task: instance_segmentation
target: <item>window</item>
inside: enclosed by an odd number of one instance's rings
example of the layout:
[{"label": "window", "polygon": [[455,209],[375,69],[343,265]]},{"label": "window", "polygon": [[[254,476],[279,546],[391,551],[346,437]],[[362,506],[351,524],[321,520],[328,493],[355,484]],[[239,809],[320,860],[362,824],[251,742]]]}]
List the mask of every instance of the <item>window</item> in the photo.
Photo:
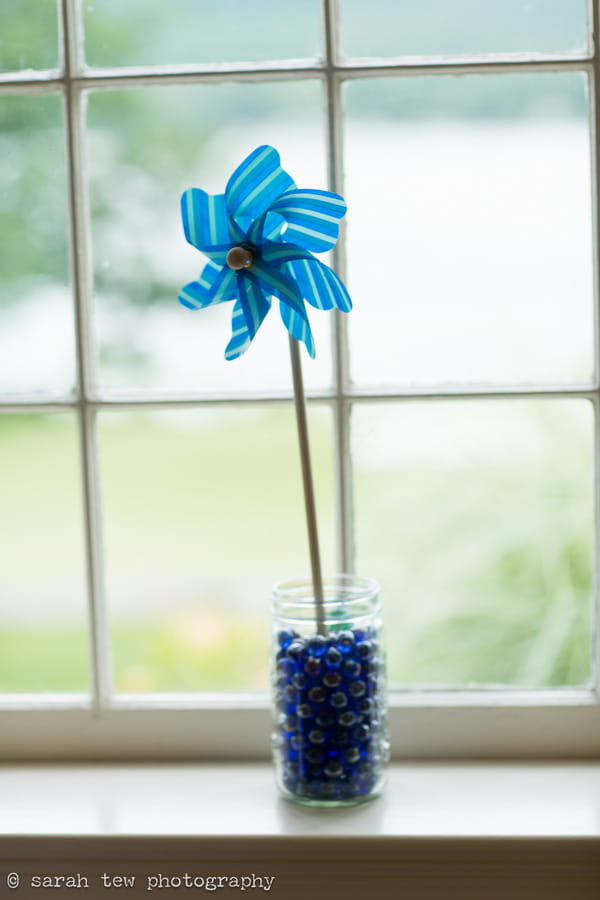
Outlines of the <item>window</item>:
[{"label": "window", "polygon": [[582,1],[489,3],[484,21],[474,0],[410,2],[329,0],[290,4],[256,0],[248,17],[235,2],[148,2],[20,0],[0,11],[1,274],[0,343],[1,574],[0,685],[6,754],[101,755],[259,755],[267,751],[266,641],[270,584],[308,569],[287,349],[276,315],[268,318],[247,356],[231,364],[222,359],[229,327],[225,307],[189,314],[174,302],[180,286],[197,276],[201,261],[183,240],[177,201],[183,189],[196,185],[217,193],[234,167],[258,144],[272,143],[299,184],[339,189],[350,205],[346,228],[331,261],[346,279],[356,306],[350,317],[312,314],[318,358],[305,366],[324,569],[373,575],[381,582],[387,628],[394,750],[406,754],[590,754],[600,747],[595,666],[599,405],[596,261],[597,60],[591,39],[597,12]]}]

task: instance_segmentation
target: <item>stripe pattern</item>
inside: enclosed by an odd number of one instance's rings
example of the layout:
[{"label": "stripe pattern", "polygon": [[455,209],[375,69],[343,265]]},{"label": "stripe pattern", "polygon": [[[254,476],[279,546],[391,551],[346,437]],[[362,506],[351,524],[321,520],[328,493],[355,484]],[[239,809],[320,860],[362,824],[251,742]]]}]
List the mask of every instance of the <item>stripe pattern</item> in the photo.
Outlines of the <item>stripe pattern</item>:
[{"label": "stripe pattern", "polygon": [[231,246],[242,238],[242,234],[228,219],[225,195],[210,195],[198,188],[192,188],[184,192],[181,199],[181,210],[184,233],[187,241],[210,258],[215,263],[221,266],[225,265],[227,253]]},{"label": "stripe pattern", "polygon": [[292,337],[304,343],[311,358],[315,358],[316,353],[313,335],[305,312],[301,315],[292,307],[284,303],[280,303],[280,314],[283,322]]},{"label": "stripe pattern", "polygon": [[244,230],[258,217],[268,210],[281,194],[295,187],[294,180],[281,168],[279,155],[273,147],[264,145],[258,148],[246,158],[234,172],[228,182],[225,193],[228,212]]},{"label": "stripe pattern", "polygon": [[277,214],[276,214],[269,211],[265,214],[264,223],[261,223],[261,228],[257,235],[262,236],[262,241],[275,241],[280,238],[282,231],[286,224],[284,219]]},{"label": "stripe pattern", "polygon": [[346,287],[334,270],[313,257],[309,259],[293,259],[284,265],[283,270],[288,277],[296,283],[304,299],[317,309],[327,310],[335,308],[348,313],[352,307],[352,302]]},{"label": "stripe pattern", "polygon": [[210,262],[204,268],[197,281],[185,285],[178,297],[179,302],[184,306],[191,309],[202,309],[223,302],[235,299],[238,292],[238,286],[235,272],[228,268],[222,268]]},{"label": "stripe pattern", "polygon": [[232,318],[232,336],[225,350],[225,359],[230,360],[238,358],[247,350],[258,329],[269,311],[271,304],[269,300],[265,298],[258,284],[251,278],[246,278],[239,279],[239,299],[234,303]]},{"label": "stripe pattern", "polygon": [[304,343],[311,357],[315,356],[314,341],[302,297],[295,283],[277,270],[267,265],[261,259],[256,259],[249,270],[250,276],[256,275],[259,283],[265,293],[276,296],[281,302],[281,315],[291,336]]},{"label": "stripe pattern", "polygon": [[274,242],[266,244],[261,253],[262,259],[271,265],[279,268],[297,286],[302,297],[318,309],[326,310],[337,308],[344,312],[349,312],[352,307],[352,301],[345,286],[335,271],[317,259],[308,251],[296,245],[283,242]]},{"label": "stripe pattern", "polygon": [[296,259],[313,259],[315,258],[311,252],[295,244],[282,241],[264,241],[261,246],[261,257],[263,261],[274,267],[281,267],[287,262]]},{"label": "stripe pattern", "polygon": [[295,243],[312,252],[325,252],[335,246],[339,235],[339,221],[346,214],[347,206],[342,197],[329,191],[312,190],[294,190],[286,192],[271,205],[270,211],[282,215],[288,224],[283,240]]}]

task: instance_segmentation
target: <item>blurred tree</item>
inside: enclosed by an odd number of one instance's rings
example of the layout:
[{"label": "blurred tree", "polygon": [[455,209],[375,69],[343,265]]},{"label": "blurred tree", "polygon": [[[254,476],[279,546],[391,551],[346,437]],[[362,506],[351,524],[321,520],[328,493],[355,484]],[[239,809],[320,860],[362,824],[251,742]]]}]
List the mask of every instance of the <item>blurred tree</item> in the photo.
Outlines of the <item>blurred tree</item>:
[{"label": "blurred tree", "polygon": [[58,66],[58,36],[56,0],[2,0],[0,7],[0,71],[14,71],[30,69],[50,69]]}]

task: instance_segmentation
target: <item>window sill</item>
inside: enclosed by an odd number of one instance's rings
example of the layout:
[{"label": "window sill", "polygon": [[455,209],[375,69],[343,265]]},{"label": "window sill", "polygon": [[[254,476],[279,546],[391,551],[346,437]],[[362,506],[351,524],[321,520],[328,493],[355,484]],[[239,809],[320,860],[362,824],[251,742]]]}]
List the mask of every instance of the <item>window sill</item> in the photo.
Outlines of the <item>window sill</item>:
[{"label": "window sill", "polygon": [[291,900],[312,891],[315,896],[326,896],[363,897],[371,888],[383,897],[401,894],[415,900],[449,895],[460,889],[462,898],[500,897],[597,898],[600,892],[600,762],[563,763],[425,763],[393,764],[385,795],[370,803],[345,810],[313,810],[296,807],[277,798],[269,764],[7,765],[0,768],[0,885],[10,871],[20,873],[22,887],[35,873],[87,873],[90,882],[86,897],[105,896],[101,873],[136,875],[136,885],[124,893],[146,895],[148,874],[274,874],[273,894]]}]

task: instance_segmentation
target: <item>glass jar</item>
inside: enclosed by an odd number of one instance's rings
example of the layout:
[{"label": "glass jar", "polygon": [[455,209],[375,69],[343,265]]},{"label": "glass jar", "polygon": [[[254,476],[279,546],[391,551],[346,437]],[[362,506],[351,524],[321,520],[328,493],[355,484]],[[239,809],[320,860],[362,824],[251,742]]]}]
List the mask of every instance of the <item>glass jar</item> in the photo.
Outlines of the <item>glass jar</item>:
[{"label": "glass jar", "polygon": [[348,575],[339,575],[325,580],[322,619],[317,618],[312,583],[306,580],[290,580],[274,586],[272,600],[273,621],[270,672],[271,676],[274,722],[272,745],[277,785],[284,798],[303,805],[334,807],[358,804],[380,794],[389,757],[387,719],[385,664],[382,642],[379,588],[375,580]]}]

